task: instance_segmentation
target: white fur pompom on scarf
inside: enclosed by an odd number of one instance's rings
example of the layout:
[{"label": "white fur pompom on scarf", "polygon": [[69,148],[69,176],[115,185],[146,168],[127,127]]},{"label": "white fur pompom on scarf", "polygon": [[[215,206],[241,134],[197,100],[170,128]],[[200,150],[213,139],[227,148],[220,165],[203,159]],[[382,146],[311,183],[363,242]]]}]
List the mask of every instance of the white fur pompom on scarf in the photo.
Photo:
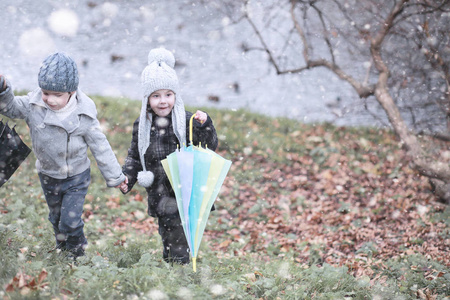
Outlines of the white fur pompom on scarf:
[{"label": "white fur pompom on scarf", "polygon": [[149,188],[152,184],[154,180],[154,176],[153,172],[149,171],[142,171],[138,173],[137,179],[139,184],[140,185],[145,188]]}]

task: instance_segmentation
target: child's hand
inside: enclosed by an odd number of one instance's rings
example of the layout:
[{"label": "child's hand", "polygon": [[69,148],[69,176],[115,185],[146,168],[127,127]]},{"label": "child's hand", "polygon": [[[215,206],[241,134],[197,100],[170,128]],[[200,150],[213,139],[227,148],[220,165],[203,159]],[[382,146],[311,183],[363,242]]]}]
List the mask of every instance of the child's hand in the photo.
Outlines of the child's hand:
[{"label": "child's hand", "polygon": [[128,186],[126,185],[121,185],[120,189],[123,193],[127,193],[128,191]]},{"label": "child's hand", "polygon": [[124,193],[127,193],[128,191],[128,179],[126,176],[125,179],[122,183],[115,187],[118,188]]},{"label": "child's hand", "polygon": [[197,110],[195,114],[195,115],[194,119],[198,121],[202,124],[205,122],[206,122],[207,118],[207,114],[205,112],[198,110]]},{"label": "child's hand", "polygon": [[0,75],[0,92],[1,92],[6,89],[6,81],[4,76],[2,75]]}]

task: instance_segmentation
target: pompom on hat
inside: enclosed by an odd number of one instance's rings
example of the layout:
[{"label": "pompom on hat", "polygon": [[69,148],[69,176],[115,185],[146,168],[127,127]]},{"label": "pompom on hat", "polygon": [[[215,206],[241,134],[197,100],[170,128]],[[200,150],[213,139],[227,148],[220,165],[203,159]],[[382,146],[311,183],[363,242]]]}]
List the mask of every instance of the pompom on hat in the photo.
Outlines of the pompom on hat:
[{"label": "pompom on hat", "polygon": [[141,75],[141,81],[143,93],[142,105],[139,122],[138,143],[138,148],[143,171],[138,173],[138,183],[143,187],[148,188],[152,185],[154,178],[154,174],[150,171],[146,169],[144,155],[150,144],[150,132],[152,124],[152,114],[147,110],[149,103],[148,97],[154,92],[163,89],[172,90],[175,94],[175,103],[171,115],[173,128],[180,145],[186,144],[186,115],[183,101],[179,93],[179,84],[177,75],[174,69],[175,63],[174,55],[169,51],[163,48],[155,48],[150,51],[148,55],[148,64],[143,71]]},{"label": "pompom on hat", "polygon": [[144,98],[148,98],[152,93],[158,90],[165,89],[172,90],[176,94],[178,94],[179,88],[178,78],[174,69],[175,63],[175,58],[171,52],[163,48],[157,48],[151,50],[148,55],[148,64],[141,74],[141,80],[144,96]]},{"label": "pompom on hat", "polygon": [[73,59],[64,53],[60,52],[55,53],[50,55],[42,62],[38,76],[38,83],[40,88],[46,90],[58,92],[72,92],[77,90],[79,82],[79,78],[77,66]]}]

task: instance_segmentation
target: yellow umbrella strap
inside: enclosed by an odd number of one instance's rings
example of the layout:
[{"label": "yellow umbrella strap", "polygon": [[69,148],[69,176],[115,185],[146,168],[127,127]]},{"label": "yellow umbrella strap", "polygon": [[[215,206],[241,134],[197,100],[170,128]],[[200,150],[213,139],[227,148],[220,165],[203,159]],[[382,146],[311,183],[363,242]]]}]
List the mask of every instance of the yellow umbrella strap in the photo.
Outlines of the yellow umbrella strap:
[{"label": "yellow umbrella strap", "polygon": [[195,116],[195,114],[193,114],[190,119],[189,126],[189,136],[190,144],[193,144],[193,120]]},{"label": "yellow umbrella strap", "polygon": [[[189,136],[190,144],[194,145],[193,144],[193,120],[195,116],[195,114],[193,114],[190,119],[189,124]],[[200,141],[199,147],[201,147],[201,143]],[[207,144],[206,143],[205,148],[207,148]]]}]

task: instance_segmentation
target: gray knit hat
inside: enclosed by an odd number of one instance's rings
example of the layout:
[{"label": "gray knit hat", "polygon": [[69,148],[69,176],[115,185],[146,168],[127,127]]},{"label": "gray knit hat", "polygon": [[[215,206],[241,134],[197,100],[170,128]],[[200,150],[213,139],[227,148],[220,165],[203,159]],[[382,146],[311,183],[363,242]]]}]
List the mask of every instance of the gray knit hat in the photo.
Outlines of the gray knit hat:
[{"label": "gray knit hat", "polygon": [[152,184],[154,179],[154,175],[152,171],[146,169],[145,160],[145,153],[150,144],[150,132],[153,120],[152,114],[147,111],[148,103],[148,97],[154,92],[161,89],[167,89],[172,90],[175,94],[175,103],[171,113],[172,125],[180,146],[186,145],[186,115],[183,101],[179,92],[179,87],[178,78],[174,69],[175,59],[171,52],[163,48],[155,48],[150,51],[148,57],[148,64],[142,73],[141,80],[144,96],[142,100],[138,134],[138,150],[143,171],[138,172],[137,180],[139,184],[148,189]]},{"label": "gray knit hat", "polygon": [[58,92],[72,92],[77,90],[79,82],[78,72],[76,63],[67,55],[64,53],[58,52],[48,56],[42,63],[40,69],[38,76],[38,82],[41,89]]}]

